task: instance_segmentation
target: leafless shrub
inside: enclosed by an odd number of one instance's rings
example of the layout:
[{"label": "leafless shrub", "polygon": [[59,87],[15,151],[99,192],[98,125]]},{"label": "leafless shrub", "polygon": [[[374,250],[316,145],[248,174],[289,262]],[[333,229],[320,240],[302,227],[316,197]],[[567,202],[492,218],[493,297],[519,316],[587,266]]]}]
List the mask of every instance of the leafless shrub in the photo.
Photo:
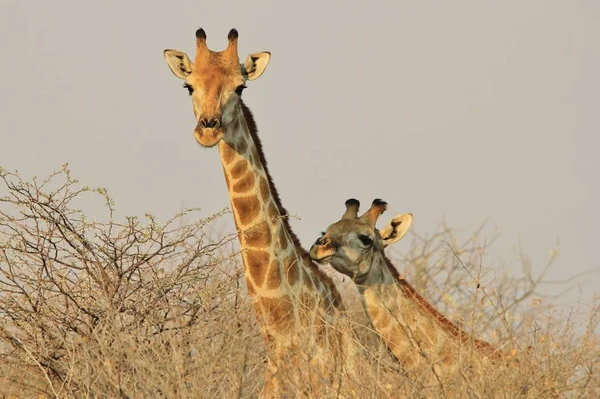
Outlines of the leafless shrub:
[{"label": "leafless shrub", "polygon": [[[443,223],[439,231],[429,237],[422,237],[416,234],[410,249],[404,256],[404,261],[399,263],[402,267],[403,275],[440,310],[449,316],[453,322],[474,335],[488,340],[507,354],[518,359],[518,373],[510,372],[511,368],[494,370],[483,380],[479,389],[474,389],[476,381],[470,380],[468,384],[477,395],[499,387],[487,383],[492,380],[510,384],[523,394],[533,393],[533,386],[537,388],[536,395],[550,396],[575,392],[574,397],[595,397],[599,391],[598,381],[592,370],[600,363],[600,349],[596,334],[600,319],[600,304],[596,298],[589,304],[561,312],[550,300],[559,297],[571,288],[570,283],[579,275],[563,279],[558,287],[558,294],[548,296],[540,292],[541,285],[548,283],[546,274],[558,255],[558,248],[551,250],[550,259],[538,275],[534,275],[533,266],[527,257],[521,252],[519,261],[523,272],[519,275],[498,275],[495,268],[486,264],[486,252],[496,237],[482,238],[483,225],[461,242],[456,231]],[[516,392],[503,388],[502,395],[510,397],[506,392]],[[575,321],[584,321],[588,319],[586,325],[577,325]],[[598,271],[592,270],[583,274],[590,274]],[[590,390],[579,390],[583,386]]]},{"label": "leafless shrub", "polygon": [[[106,362],[102,368],[107,373],[106,378],[114,382],[112,389],[128,397],[127,386],[112,380],[135,365],[125,363],[126,355],[138,352],[149,367],[162,363],[159,347],[166,351],[172,338],[183,340],[195,327],[203,325],[208,315],[217,320],[221,303],[238,295],[237,278],[224,279],[222,273],[213,273],[218,269],[237,271],[235,253],[226,254],[226,245],[236,237],[229,235],[215,242],[210,240],[205,229],[225,212],[203,219],[187,222],[196,210],[185,210],[161,225],[148,213],[144,222],[132,216],[121,223],[113,219],[114,207],[105,190],[80,187],[66,167],[42,181],[25,182],[16,174],[3,171],[1,175],[9,194],[0,199],[3,207],[0,211],[0,339],[3,362],[40,371],[54,395],[92,390],[98,379],[97,366]],[[107,222],[91,220],[73,206],[77,201],[91,200],[85,196],[99,197],[106,204]],[[109,392],[107,386],[99,391]]]},{"label": "leafless shrub", "polygon": [[[93,397],[141,398],[146,397],[256,397],[263,386],[266,354],[243,280],[235,235],[225,235],[215,239],[212,226],[226,211],[207,218],[194,218],[197,210],[187,210],[160,224],[152,215],[118,221],[107,191],[80,186],[65,167],[43,180],[24,181],[15,173],[0,171],[7,192],[0,200],[0,396]],[[449,228],[443,227],[439,234],[426,238],[417,237],[407,255],[396,265],[419,291],[465,328],[505,348],[508,354],[515,348],[518,364],[488,368],[484,375],[474,376],[459,374],[447,385],[426,386],[402,373],[401,367],[390,363],[384,347],[376,345],[366,346],[357,338],[355,326],[336,326],[360,350],[347,362],[352,363],[353,374],[340,376],[341,387],[317,386],[310,392],[325,392],[324,397],[386,398],[393,397],[599,397],[600,344],[594,333],[600,312],[597,302],[584,311],[590,315],[587,326],[580,326],[550,307],[528,306],[538,298],[536,291],[544,276],[533,276],[527,266],[522,276],[493,279],[482,259],[487,243],[472,239],[460,245]],[[76,206],[100,199],[106,208],[105,220],[93,220]],[[307,389],[292,378],[301,365],[291,363],[279,371],[290,376],[289,394]]]}]

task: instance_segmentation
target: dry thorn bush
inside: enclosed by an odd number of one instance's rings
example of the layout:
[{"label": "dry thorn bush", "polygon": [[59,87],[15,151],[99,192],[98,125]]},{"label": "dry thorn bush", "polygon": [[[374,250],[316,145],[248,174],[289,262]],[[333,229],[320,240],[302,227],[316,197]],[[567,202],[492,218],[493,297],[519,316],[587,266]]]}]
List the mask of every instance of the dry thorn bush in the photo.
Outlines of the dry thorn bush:
[{"label": "dry thorn bush", "polygon": [[[206,229],[225,212],[204,219],[190,220],[196,210],[185,210],[164,223],[158,223],[152,215],[147,214],[145,220],[131,217],[122,222],[114,220],[114,207],[105,190],[80,187],[66,167],[42,181],[25,182],[17,174],[1,173],[9,194],[1,198],[0,223],[0,348],[3,386],[14,385],[13,391],[26,389],[28,384],[50,396],[63,397],[69,396],[96,397],[184,396],[203,389],[219,397],[231,377],[239,384],[237,359],[246,356],[241,345],[238,351],[222,349],[232,344],[231,334],[249,337],[248,352],[261,345],[247,301],[239,299],[239,278],[221,272],[239,272],[237,256],[227,246],[236,237],[229,235],[212,241]],[[96,196],[105,203],[105,222],[90,219],[74,206],[78,202],[93,201]],[[211,390],[207,382],[219,375],[220,379]]]},{"label": "dry thorn bush", "polygon": [[[0,171],[5,188],[0,201],[0,397],[101,397],[140,398],[257,397],[264,383],[266,352],[244,283],[236,235],[214,234],[214,225],[227,211],[199,219],[197,209],[185,210],[162,224],[151,215],[117,220],[113,203],[105,190],[80,186],[66,166],[43,180],[24,181],[15,173]],[[528,266],[520,277],[490,278],[489,269],[482,261],[486,245],[475,238],[460,245],[445,225],[438,234],[426,238],[416,237],[403,262],[397,264],[408,280],[440,309],[467,330],[488,339],[518,359],[518,363],[488,368],[482,376],[460,373],[447,385],[425,386],[392,363],[382,345],[358,337],[369,334],[367,325],[336,326],[358,349],[351,359],[352,373],[340,376],[341,387],[316,387],[310,392],[325,392],[327,397],[383,398],[396,397],[599,397],[600,344],[594,333],[600,313],[597,302],[588,308],[588,325],[581,326],[550,308],[528,305],[539,298],[536,291],[544,276],[533,277]],[[103,221],[88,217],[77,207],[100,199],[104,205]],[[303,366],[291,363],[278,372],[290,375],[289,396],[301,390],[293,376]]]}]

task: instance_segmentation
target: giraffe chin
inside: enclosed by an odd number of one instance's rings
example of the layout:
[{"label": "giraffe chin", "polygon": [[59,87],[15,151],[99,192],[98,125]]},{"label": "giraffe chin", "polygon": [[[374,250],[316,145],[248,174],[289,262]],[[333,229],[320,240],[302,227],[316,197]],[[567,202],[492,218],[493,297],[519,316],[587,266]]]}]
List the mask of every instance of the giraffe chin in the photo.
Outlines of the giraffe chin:
[{"label": "giraffe chin", "polygon": [[313,246],[310,251],[310,256],[312,260],[321,265],[329,264],[335,255],[336,254],[335,250],[331,250],[321,249],[317,247]]},{"label": "giraffe chin", "polygon": [[194,132],[194,136],[196,140],[201,146],[206,147],[212,147],[216,145],[223,137],[224,133],[223,129],[219,129],[215,130],[211,129],[205,129],[201,131],[195,130]]},{"label": "giraffe chin", "polygon": [[317,264],[321,265],[325,265],[330,264],[331,260],[333,259],[334,255],[333,255],[318,259],[313,259]]}]

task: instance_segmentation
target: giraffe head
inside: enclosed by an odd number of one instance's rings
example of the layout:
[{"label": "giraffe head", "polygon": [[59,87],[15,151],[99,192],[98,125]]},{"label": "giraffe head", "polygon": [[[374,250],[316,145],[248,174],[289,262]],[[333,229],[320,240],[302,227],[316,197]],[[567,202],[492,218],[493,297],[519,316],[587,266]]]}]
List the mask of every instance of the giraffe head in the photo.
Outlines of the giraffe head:
[{"label": "giraffe head", "polygon": [[374,258],[383,254],[384,248],[391,244],[400,240],[406,233],[412,222],[412,214],[402,214],[393,218],[381,231],[375,227],[378,218],[386,210],[387,204],[379,199],[375,199],[370,208],[362,216],[358,216],[359,202],[355,199],[350,199],[345,202],[346,211],[340,220],[332,224],[312,246],[310,250],[310,255],[312,259],[321,264],[328,263],[337,271],[350,277],[355,281],[361,281],[369,272]]},{"label": "giraffe head", "polygon": [[234,28],[228,34],[229,45],[224,51],[216,52],[209,50],[206,44],[206,35],[203,29],[197,29],[196,34],[196,55],[193,64],[185,53],[177,50],[165,50],[164,55],[170,69],[177,77],[185,81],[184,85],[192,98],[193,108],[197,123],[194,133],[195,138],[202,146],[211,147],[217,144],[230,129],[226,128],[234,122],[241,112],[240,108],[241,96],[246,81],[257,79],[265,70],[270,58],[270,52],[262,52],[250,54],[244,63],[240,64],[237,51],[238,33]]}]

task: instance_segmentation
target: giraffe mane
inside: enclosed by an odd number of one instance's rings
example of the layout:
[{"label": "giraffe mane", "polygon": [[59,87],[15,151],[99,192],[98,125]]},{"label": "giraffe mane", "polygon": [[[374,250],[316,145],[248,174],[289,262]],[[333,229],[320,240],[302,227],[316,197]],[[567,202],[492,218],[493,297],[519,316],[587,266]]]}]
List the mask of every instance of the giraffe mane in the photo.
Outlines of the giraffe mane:
[{"label": "giraffe mane", "polygon": [[338,307],[342,304],[341,296],[331,277],[324,273],[312,259],[309,253],[302,245],[298,237],[291,227],[287,211],[283,206],[276,187],[273,182],[266,160],[258,133],[258,128],[252,113],[242,100],[240,100],[240,105],[252,139],[254,143],[261,163],[266,174],[272,197],[276,204],[282,218],[282,221],[295,247],[302,258],[306,267],[322,282],[326,285],[329,290],[333,295],[333,299],[334,306]]}]

